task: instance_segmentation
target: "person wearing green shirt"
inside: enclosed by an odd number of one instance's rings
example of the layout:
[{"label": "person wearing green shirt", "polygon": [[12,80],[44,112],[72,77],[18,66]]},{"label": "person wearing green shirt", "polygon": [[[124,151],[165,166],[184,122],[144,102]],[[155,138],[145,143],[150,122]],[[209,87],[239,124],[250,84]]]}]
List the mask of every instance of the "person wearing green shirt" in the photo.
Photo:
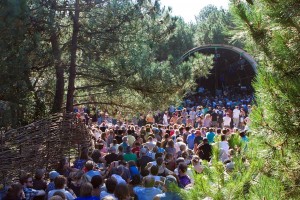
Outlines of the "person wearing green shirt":
[{"label": "person wearing green shirt", "polygon": [[132,154],[131,147],[129,146],[127,146],[125,153],[123,156],[123,159],[127,162],[131,160],[135,162],[137,162],[137,155],[133,153]]}]

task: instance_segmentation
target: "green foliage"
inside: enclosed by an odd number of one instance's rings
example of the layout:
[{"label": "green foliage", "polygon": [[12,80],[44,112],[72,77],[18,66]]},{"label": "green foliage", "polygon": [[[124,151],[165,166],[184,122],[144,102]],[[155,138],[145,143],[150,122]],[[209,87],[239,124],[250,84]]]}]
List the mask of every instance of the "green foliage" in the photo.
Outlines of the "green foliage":
[{"label": "green foliage", "polygon": [[264,135],[251,135],[247,152],[236,152],[233,159],[234,165],[234,170],[230,171],[226,170],[224,164],[218,161],[219,155],[217,144],[214,147],[213,159],[211,164],[204,162],[204,171],[200,174],[195,174],[195,185],[188,190],[174,190],[180,193],[184,199],[204,199],[205,197],[209,197],[213,199],[282,199],[285,197],[284,192],[284,185],[281,181],[279,176],[274,176],[266,175],[265,170],[268,170],[268,162],[273,159],[267,156],[272,152],[266,149],[266,145],[263,141]]},{"label": "green foliage", "polygon": [[231,14],[227,11],[223,9],[219,9],[214,6],[211,5],[204,7],[196,17],[195,32],[195,40],[197,45],[210,44],[228,44],[229,38],[229,36],[228,31],[232,29],[234,25],[232,22],[232,18]]},{"label": "green foliage", "polygon": [[[277,189],[282,192],[282,196],[289,199],[296,199],[300,192],[299,187],[299,176],[298,172],[299,158],[299,123],[300,119],[299,110],[299,96],[298,92],[300,88],[299,75],[299,50],[300,41],[299,34],[299,4],[296,0],[282,1],[278,1],[260,0],[251,5],[238,1],[233,1],[232,10],[236,18],[236,22],[240,28],[244,28],[246,37],[250,38],[250,42],[246,45],[250,53],[255,54],[260,62],[260,68],[254,85],[256,93],[257,108],[253,109],[251,116],[252,123],[251,126],[252,131],[257,134],[261,132],[264,136],[263,140],[268,146],[267,164],[268,168],[264,168],[264,175],[261,176],[261,182],[265,183],[272,182],[275,186],[284,185]],[[267,192],[272,188],[266,187],[253,195],[253,199],[261,198],[261,196],[267,196]],[[277,197],[268,196],[270,199],[282,199],[281,196]],[[260,50],[255,52],[252,50]]]},{"label": "green foliage", "polygon": [[[178,60],[183,53],[193,47],[193,29],[181,20],[170,15],[170,9],[162,8],[158,1],[134,1],[115,0],[113,1],[79,1],[80,5],[78,44],[76,63],[75,101],[77,105],[82,104],[96,105],[127,110],[145,110],[167,106],[172,102],[179,102],[184,94],[194,86],[194,77],[206,75],[211,65],[211,58],[198,56],[186,62],[178,64]],[[44,116],[51,110],[61,110],[62,105],[66,91],[68,73],[66,72],[70,64],[72,27],[74,11],[74,1],[46,1],[32,0],[30,1],[1,1],[1,16],[0,21],[1,33],[1,57],[5,59],[0,60],[1,72],[1,99],[6,104],[16,105],[18,112],[23,113],[18,117],[14,116],[10,118],[20,118],[18,125],[22,120],[26,123]],[[11,109],[9,105],[6,112]],[[58,98],[58,94],[63,98]]]},{"label": "green foliage", "polygon": [[241,147],[242,145],[242,141],[241,143],[240,137],[238,132],[234,133],[230,136],[230,137],[228,141],[229,147],[233,149],[238,148],[236,147]]}]

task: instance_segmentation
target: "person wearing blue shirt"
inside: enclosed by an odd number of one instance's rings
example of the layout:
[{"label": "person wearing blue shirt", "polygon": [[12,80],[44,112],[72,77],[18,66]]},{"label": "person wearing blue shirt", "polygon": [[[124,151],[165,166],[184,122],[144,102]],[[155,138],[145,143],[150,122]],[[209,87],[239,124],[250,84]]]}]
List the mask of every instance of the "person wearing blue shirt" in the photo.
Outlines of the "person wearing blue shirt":
[{"label": "person wearing blue shirt", "polygon": [[187,136],[187,140],[188,148],[192,150],[194,149],[194,145],[195,133],[193,129],[190,134]]},{"label": "person wearing blue shirt", "polygon": [[155,181],[154,177],[150,176],[146,176],[145,178],[144,176],[144,187],[136,187],[133,189],[135,194],[136,194],[139,200],[153,200],[156,195],[161,194],[162,194],[162,190],[159,189],[155,187],[154,186]]},{"label": "person wearing blue shirt", "polygon": [[100,172],[98,171],[93,170],[95,165],[95,164],[94,162],[89,160],[89,161],[86,162],[85,167],[88,171],[85,173],[85,175],[90,182],[92,178],[92,177],[97,175],[101,176]]},{"label": "person wearing blue shirt", "polygon": [[209,144],[215,143],[214,142],[215,132],[214,134],[212,127],[211,129],[210,127],[209,132],[206,133],[206,136],[208,140]]}]

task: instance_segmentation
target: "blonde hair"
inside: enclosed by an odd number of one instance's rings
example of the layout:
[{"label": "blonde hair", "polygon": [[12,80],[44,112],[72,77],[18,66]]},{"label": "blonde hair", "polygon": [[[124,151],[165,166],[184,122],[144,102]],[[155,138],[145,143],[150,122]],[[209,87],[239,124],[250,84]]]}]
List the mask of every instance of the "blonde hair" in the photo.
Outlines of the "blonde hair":
[{"label": "blonde hair", "polygon": [[208,119],[211,115],[210,114],[206,114],[205,117],[205,119]]}]

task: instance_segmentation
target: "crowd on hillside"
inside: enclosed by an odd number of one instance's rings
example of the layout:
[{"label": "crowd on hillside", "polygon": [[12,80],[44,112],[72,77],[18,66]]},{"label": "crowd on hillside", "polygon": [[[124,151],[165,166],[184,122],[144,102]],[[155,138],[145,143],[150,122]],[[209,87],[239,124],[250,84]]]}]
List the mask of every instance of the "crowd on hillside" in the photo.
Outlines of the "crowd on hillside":
[{"label": "crowd on hillside", "polygon": [[[94,144],[92,148],[83,147],[78,158],[70,161],[66,158],[59,159],[57,168],[49,172],[42,169],[36,169],[35,175],[23,174],[17,183],[11,185],[3,198],[5,200],[38,200],[46,199],[50,200],[73,199],[84,200],[133,199],[144,200],[161,199],[178,200],[182,198],[170,188],[175,185],[184,190],[193,187],[195,175],[203,171],[203,162],[212,162],[213,146],[220,147],[219,159],[224,165],[224,170],[229,173],[234,167],[233,157],[236,149],[230,145],[230,140],[234,137],[238,137],[241,142],[247,145],[248,141],[246,134],[250,121],[248,116],[251,111],[251,97],[229,100],[224,96],[214,97],[202,95],[196,103],[191,100],[186,100],[181,108],[172,106],[164,112],[156,111],[150,111],[145,115],[141,114],[137,117],[122,116],[118,111],[113,118],[105,111],[99,112],[95,110],[89,110],[83,107],[77,107],[73,110],[77,113],[78,119],[84,121],[88,126],[93,136]],[[201,106],[195,106],[200,100]]]}]

